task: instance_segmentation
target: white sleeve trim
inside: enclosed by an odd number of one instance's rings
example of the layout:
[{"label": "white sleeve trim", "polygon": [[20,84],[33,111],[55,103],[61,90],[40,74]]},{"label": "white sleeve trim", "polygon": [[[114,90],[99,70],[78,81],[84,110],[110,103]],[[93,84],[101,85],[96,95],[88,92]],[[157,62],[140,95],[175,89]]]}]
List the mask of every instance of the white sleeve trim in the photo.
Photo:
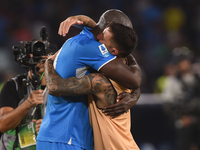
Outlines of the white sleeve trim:
[{"label": "white sleeve trim", "polygon": [[105,65],[116,58],[116,55],[115,57],[106,62],[99,67],[97,71],[98,71]]},{"label": "white sleeve trim", "polygon": [[56,69],[57,61],[59,55],[62,49],[62,46],[59,50],[59,51],[53,63],[54,69]]}]

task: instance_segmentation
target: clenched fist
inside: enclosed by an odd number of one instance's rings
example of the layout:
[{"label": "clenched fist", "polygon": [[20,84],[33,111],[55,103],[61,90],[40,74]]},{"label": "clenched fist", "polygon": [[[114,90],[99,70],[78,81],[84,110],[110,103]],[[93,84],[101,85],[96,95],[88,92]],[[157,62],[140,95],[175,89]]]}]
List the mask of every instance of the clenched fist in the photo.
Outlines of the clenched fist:
[{"label": "clenched fist", "polygon": [[27,101],[30,103],[30,107],[34,107],[38,105],[43,103],[43,90],[34,90],[36,91],[32,91],[28,98],[27,97]]}]

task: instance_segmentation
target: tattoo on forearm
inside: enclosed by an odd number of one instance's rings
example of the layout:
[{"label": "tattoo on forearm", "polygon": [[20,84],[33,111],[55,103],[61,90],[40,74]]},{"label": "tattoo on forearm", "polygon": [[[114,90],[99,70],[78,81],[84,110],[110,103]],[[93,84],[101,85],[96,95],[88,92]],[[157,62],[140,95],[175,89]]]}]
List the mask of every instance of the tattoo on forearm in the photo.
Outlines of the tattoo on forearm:
[{"label": "tattoo on forearm", "polygon": [[79,95],[92,94],[96,94],[100,92],[104,95],[104,99],[107,103],[109,105],[114,104],[116,101],[116,95],[115,91],[112,86],[108,79],[106,77],[99,73],[95,73],[87,75],[79,79],[75,77],[71,77],[66,79],[61,78],[61,76],[54,70],[52,62],[48,61],[47,62],[45,67],[46,83],[49,94],[56,96],[67,95]]},{"label": "tattoo on forearm", "polygon": [[48,90],[55,91],[57,90],[57,81],[53,79],[57,77],[55,73],[55,70],[54,70],[52,62],[48,61],[47,62],[46,69],[45,70],[45,74],[47,78],[46,79],[46,84],[48,88]]}]

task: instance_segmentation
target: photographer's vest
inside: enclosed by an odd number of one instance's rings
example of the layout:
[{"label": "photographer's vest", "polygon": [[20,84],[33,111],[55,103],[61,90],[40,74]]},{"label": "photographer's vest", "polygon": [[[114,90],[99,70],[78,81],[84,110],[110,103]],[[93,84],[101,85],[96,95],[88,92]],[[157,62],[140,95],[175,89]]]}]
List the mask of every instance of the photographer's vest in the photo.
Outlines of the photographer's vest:
[{"label": "photographer's vest", "polygon": [[[36,133],[34,125],[32,121],[32,119],[35,118],[36,118],[36,112],[33,116],[33,118],[32,118],[31,118],[31,114],[33,111],[34,107],[32,108],[31,108],[27,114],[23,119],[19,125],[14,129],[12,129],[4,133],[3,134],[0,141],[0,150],[35,150],[36,148]],[[22,104],[28,97],[30,94],[34,89],[33,85],[31,83],[27,86],[24,86],[23,83],[23,79],[27,79],[28,81],[28,76],[27,74],[25,75],[19,75],[13,79],[16,85],[16,91],[18,91],[18,97],[21,99],[18,105],[18,106]],[[48,100],[47,99],[45,96],[47,96],[47,92],[44,94],[44,100]],[[44,108],[44,104],[42,104],[42,108]],[[42,110],[42,114],[44,114],[44,110]]]}]

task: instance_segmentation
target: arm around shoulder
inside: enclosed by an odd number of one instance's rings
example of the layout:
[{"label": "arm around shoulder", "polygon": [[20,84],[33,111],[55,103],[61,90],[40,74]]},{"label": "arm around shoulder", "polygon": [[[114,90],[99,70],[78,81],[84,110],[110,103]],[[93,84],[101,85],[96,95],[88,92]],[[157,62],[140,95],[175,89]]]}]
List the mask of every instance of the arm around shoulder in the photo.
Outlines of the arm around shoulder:
[{"label": "arm around shoulder", "polygon": [[79,15],[75,16],[72,16],[67,18],[67,19],[60,23],[60,25],[59,29],[58,34],[62,36],[66,36],[66,35],[68,32],[71,26],[76,25],[82,25],[92,28],[96,25],[96,22],[89,17],[84,15]]},{"label": "arm around shoulder", "polygon": [[128,66],[123,63],[121,59],[117,58],[104,65],[100,70],[100,72],[101,72],[105,75],[118,83],[124,87],[131,89],[138,89],[140,87],[141,81],[141,71],[139,66],[134,59],[132,59],[132,63]]},{"label": "arm around shoulder", "polygon": [[96,25],[96,22],[94,20],[87,16],[83,15],[76,15],[78,16],[73,16],[75,17],[80,21],[82,21],[84,26],[86,26],[92,28]]}]

